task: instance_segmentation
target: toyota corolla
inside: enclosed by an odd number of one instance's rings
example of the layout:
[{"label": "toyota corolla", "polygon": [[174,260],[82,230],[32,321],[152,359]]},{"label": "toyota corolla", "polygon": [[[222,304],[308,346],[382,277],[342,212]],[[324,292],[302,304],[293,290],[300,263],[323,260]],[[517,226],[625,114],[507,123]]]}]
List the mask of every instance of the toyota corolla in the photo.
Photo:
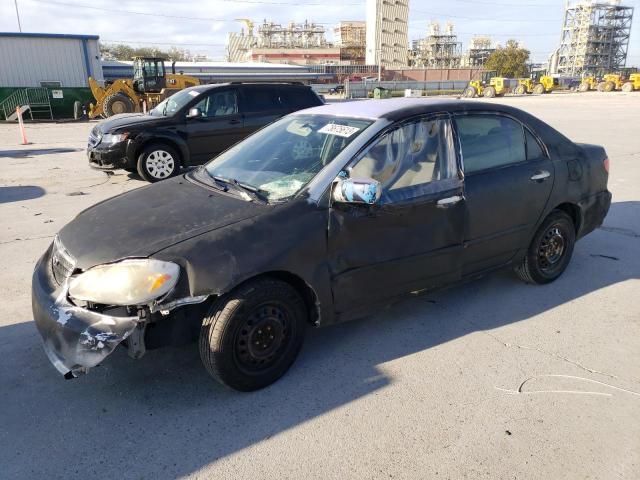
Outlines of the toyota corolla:
[{"label": "toyota corolla", "polygon": [[333,104],[300,111],[276,121],[192,172],[108,199],[82,212],[61,230],[37,264],[33,277],[33,314],[50,361],[68,379],[90,371],[121,344],[134,359],[160,346],[198,340],[202,362],[210,374],[224,384],[241,391],[260,389],[281,377],[293,363],[302,346],[305,330],[367,315],[403,296],[458,282],[509,266],[527,283],[542,284],[557,280],[569,263],[576,240],[600,226],[608,211],[612,195],[607,190],[609,161],[603,147],[572,142],[550,126],[523,111],[498,104],[453,100],[394,99]]}]

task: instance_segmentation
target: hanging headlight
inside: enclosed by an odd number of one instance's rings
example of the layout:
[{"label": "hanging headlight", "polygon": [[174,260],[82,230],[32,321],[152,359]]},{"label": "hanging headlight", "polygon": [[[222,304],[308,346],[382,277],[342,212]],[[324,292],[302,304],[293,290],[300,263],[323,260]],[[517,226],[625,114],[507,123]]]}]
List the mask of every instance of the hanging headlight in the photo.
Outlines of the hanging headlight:
[{"label": "hanging headlight", "polygon": [[180,268],[175,263],[151,259],[133,259],[105,265],[99,265],[92,268],[72,279],[69,289],[69,294],[73,299],[108,305],[124,306],[143,305],[161,297],[171,291],[177,282]]}]

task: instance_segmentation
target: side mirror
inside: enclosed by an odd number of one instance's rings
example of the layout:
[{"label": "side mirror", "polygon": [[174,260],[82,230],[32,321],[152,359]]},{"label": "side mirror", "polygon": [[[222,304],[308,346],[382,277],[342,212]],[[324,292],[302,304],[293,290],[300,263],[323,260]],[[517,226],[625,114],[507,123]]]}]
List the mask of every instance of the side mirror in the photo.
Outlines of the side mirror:
[{"label": "side mirror", "polygon": [[376,180],[368,178],[362,179],[338,178],[334,186],[333,195],[333,200],[338,203],[361,204],[366,204],[371,205],[377,203],[381,196],[381,184]]},{"label": "side mirror", "polygon": [[202,113],[200,109],[196,107],[189,109],[187,116],[187,118],[197,118],[202,116]]}]

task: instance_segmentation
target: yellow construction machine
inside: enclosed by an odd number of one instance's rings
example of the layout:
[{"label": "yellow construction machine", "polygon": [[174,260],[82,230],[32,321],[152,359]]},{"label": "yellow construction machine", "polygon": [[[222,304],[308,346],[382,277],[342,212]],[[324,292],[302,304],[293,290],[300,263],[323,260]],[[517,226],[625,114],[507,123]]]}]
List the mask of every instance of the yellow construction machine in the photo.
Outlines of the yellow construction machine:
[{"label": "yellow construction machine", "polygon": [[89,77],[89,85],[96,102],[90,105],[89,118],[95,118],[101,116],[108,117],[116,114],[138,112],[143,111],[143,103],[150,109],[172,94],[182,89],[200,84],[198,79],[187,75],[171,73],[166,73],[164,59],[155,57],[135,57],[133,63],[134,73],[132,79],[118,79],[103,88],[93,78]]},{"label": "yellow construction machine", "polygon": [[550,93],[555,90],[561,89],[562,87],[557,77],[553,77],[549,75],[541,75],[534,79],[535,87],[534,85],[532,93],[539,95],[541,94]]},{"label": "yellow construction machine", "polygon": [[582,78],[580,85],[578,87],[578,92],[584,92],[597,90],[598,85],[598,81],[596,77],[589,75],[591,76],[586,76]]},{"label": "yellow construction machine", "polygon": [[471,98],[483,96],[488,98],[492,98],[497,96],[501,96],[509,92],[509,85],[510,79],[502,77],[497,77],[497,71],[488,71],[483,73],[481,80],[471,80],[462,95],[467,98]]},{"label": "yellow construction machine", "polygon": [[614,73],[610,73],[603,76],[602,80],[597,87],[598,91],[609,92],[623,90],[624,85],[630,84],[632,85],[623,91],[634,91],[634,81],[631,77],[637,78],[637,69],[633,68],[626,68]]},{"label": "yellow construction machine", "polygon": [[629,75],[628,80],[622,85],[621,90],[624,92],[631,92],[640,90],[640,73],[633,73]]},{"label": "yellow construction machine", "polygon": [[531,78],[518,78],[518,84],[515,89],[513,93],[520,95],[529,94],[533,93],[535,86],[535,81]]}]

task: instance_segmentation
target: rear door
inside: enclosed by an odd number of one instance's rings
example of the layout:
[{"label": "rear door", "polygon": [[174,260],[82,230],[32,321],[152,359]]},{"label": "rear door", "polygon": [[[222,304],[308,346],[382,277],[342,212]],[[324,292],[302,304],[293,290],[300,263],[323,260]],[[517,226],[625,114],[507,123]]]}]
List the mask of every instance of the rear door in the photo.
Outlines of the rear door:
[{"label": "rear door", "polygon": [[293,85],[284,85],[280,87],[280,100],[288,113],[311,107],[322,105],[322,102],[318,96],[309,87]]},{"label": "rear door", "polygon": [[204,163],[243,138],[243,118],[239,111],[239,98],[237,89],[232,87],[220,89],[216,88],[203,95],[197,103],[190,107],[200,109],[200,116],[192,118],[186,118],[186,127],[187,141],[190,152],[190,165],[196,165]]},{"label": "rear door", "polygon": [[463,275],[477,272],[506,263],[522,248],[527,248],[537,223],[545,207],[551,192],[554,180],[554,166],[541,142],[532,132],[516,119],[505,115],[490,113],[457,115],[455,119],[461,145],[465,178],[465,194],[468,212],[465,229],[465,241]]},{"label": "rear door", "polygon": [[287,108],[280,102],[280,91],[277,85],[252,85],[248,84],[241,87],[242,96],[241,101],[241,110],[244,120],[244,137],[248,135],[288,113]]}]

